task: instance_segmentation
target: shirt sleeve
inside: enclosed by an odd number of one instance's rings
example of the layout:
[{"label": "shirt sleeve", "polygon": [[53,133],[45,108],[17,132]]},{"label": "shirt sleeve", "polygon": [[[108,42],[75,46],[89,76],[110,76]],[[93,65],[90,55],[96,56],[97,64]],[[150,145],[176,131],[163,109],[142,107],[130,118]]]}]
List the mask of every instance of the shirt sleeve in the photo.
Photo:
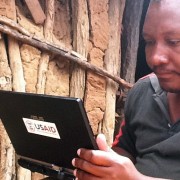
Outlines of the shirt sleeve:
[{"label": "shirt sleeve", "polygon": [[114,141],[112,145],[114,147],[119,147],[123,149],[129,153],[135,158],[136,156],[136,150],[134,140],[131,136],[131,134],[130,134],[125,121],[124,119],[121,124],[119,132]]},{"label": "shirt sleeve", "polygon": [[119,147],[130,153],[135,159],[137,154],[135,143],[136,145],[136,138],[134,134],[134,130],[131,126],[131,123],[133,119],[134,115],[136,111],[137,101],[141,92],[140,91],[142,84],[142,80],[139,80],[129,92],[125,103],[125,120],[122,121],[120,128],[119,133],[116,137],[113,143],[113,146]]}]

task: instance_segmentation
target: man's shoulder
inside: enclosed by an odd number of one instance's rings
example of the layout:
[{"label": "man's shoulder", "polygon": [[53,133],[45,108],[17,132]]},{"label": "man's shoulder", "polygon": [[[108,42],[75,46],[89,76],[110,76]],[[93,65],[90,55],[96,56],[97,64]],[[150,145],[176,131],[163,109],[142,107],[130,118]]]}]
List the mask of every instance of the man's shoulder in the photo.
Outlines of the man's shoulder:
[{"label": "man's shoulder", "polygon": [[[157,85],[159,84],[156,76],[154,73],[150,73],[152,74],[149,74],[141,78],[137,81],[133,87],[130,92],[135,92],[137,91],[142,93],[143,92],[147,90],[147,89],[151,89],[153,92],[154,86],[159,86]],[[156,82],[156,85],[155,84]]]},{"label": "man's shoulder", "polygon": [[151,99],[153,94],[157,93],[160,88],[158,80],[155,74],[152,73],[148,75],[141,78],[135,83],[133,87],[128,93],[127,99],[126,101],[131,104],[135,104],[139,102],[141,103],[146,99]]},{"label": "man's shoulder", "polygon": [[[152,98],[152,97],[156,92],[155,88],[157,86],[158,88],[158,80],[155,74],[150,74],[144,77],[143,77],[136,82],[133,87],[128,93],[128,97],[127,95],[125,110],[126,114],[132,114],[132,112],[135,112],[137,108],[143,108],[147,103],[151,102]],[[155,87],[153,87],[154,85]]]},{"label": "man's shoulder", "polygon": [[157,79],[157,77],[154,73],[150,73],[152,74],[149,74],[145,76],[144,76],[138,80],[136,84],[146,83],[150,83],[151,84],[152,83],[152,79]]},{"label": "man's shoulder", "polygon": [[152,74],[149,74],[139,79],[134,86],[135,91],[136,90],[143,91],[150,90],[151,93],[159,94],[160,93],[163,91],[160,86],[159,81],[157,77],[154,73],[150,73]]}]

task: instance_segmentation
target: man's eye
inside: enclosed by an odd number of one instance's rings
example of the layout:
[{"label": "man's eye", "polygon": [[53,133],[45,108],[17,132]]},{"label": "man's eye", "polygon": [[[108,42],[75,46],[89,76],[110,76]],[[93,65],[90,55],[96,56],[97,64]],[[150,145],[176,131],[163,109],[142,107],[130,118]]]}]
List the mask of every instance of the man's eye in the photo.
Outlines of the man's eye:
[{"label": "man's eye", "polygon": [[145,40],[145,43],[147,46],[155,44],[155,41],[153,40]]},{"label": "man's eye", "polygon": [[180,45],[180,40],[167,40],[168,44],[174,46]]}]

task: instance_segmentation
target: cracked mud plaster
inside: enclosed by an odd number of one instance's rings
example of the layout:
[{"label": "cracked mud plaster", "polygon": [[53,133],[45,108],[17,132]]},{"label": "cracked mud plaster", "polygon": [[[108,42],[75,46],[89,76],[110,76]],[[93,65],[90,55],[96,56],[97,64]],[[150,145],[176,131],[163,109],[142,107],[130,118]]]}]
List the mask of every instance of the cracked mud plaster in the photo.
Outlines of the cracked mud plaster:
[{"label": "cracked mud plaster", "polygon": [[[109,38],[109,29],[108,8],[108,0],[92,0],[88,1],[89,5],[90,33],[90,45],[89,57],[88,61],[94,65],[98,67],[103,68],[104,64],[104,58],[105,52],[108,46]],[[105,105],[106,83],[106,79],[98,75],[88,71],[87,76],[86,88],[85,105],[86,109],[88,113],[87,113],[90,120],[91,124],[94,134],[98,134],[98,125],[103,119],[103,117],[105,109]]]}]

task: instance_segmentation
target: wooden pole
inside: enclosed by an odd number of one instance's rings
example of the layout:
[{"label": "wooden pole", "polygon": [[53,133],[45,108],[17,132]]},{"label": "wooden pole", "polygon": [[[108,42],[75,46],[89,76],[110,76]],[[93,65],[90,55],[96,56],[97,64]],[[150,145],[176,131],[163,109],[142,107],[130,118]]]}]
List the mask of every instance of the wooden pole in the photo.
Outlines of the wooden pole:
[{"label": "wooden pole", "polygon": [[[2,123],[0,119],[0,179],[4,180],[13,179],[13,178],[15,175],[15,156],[13,147],[6,132]],[[1,33],[0,34],[0,89],[3,90],[12,90],[12,83],[11,85],[12,76],[10,68],[8,64],[8,59],[5,44],[4,39]]]},{"label": "wooden pole", "polygon": [[[54,2],[55,4],[54,0],[46,0],[46,18],[44,28],[44,37],[47,41],[52,42],[53,31],[54,23],[54,17],[55,11]],[[50,57],[50,52],[43,52],[39,63],[38,73],[37,88],[37,93],[44,94],[45,89],[46,75],[47,70]]]},{"label": "wooden pole", "polygon": [[[121,27],[122,20],[125,4],[125,0],[110,0],[109,3],[109,14],[110,30],[110,34],[113,35],[109,40],[108,48],[105,55],[105,62],[107,71],[113,74],[120,74],[120,69],[121,65],[119,60],[121,56],[121,31],[122,25]],[[102,124],[102,132],[105,134],[108,144],[111,145],[113,141],[114,137],[115,122],[116,102],[116,93],[118,89],[118,87],[116,83],[110,79],[107,78],[106,93],[106,108],[103,121]]]},{"label": "wooden pole", "polygon": [[[89,22],[87,5],[87,1],[85,0],[74,0],[72,1],[73,27],[73,50],[80,54],[84,57],[83,60],[87,60],[88,49],[89,37]],[[72,74],[70,84],[70,96],[73,97],[77,97],[82,99],[84,98],[85,88],[85,77],[86,75],[84,69],[80,68],[81,67],[77,64],[72,63]]]}]

